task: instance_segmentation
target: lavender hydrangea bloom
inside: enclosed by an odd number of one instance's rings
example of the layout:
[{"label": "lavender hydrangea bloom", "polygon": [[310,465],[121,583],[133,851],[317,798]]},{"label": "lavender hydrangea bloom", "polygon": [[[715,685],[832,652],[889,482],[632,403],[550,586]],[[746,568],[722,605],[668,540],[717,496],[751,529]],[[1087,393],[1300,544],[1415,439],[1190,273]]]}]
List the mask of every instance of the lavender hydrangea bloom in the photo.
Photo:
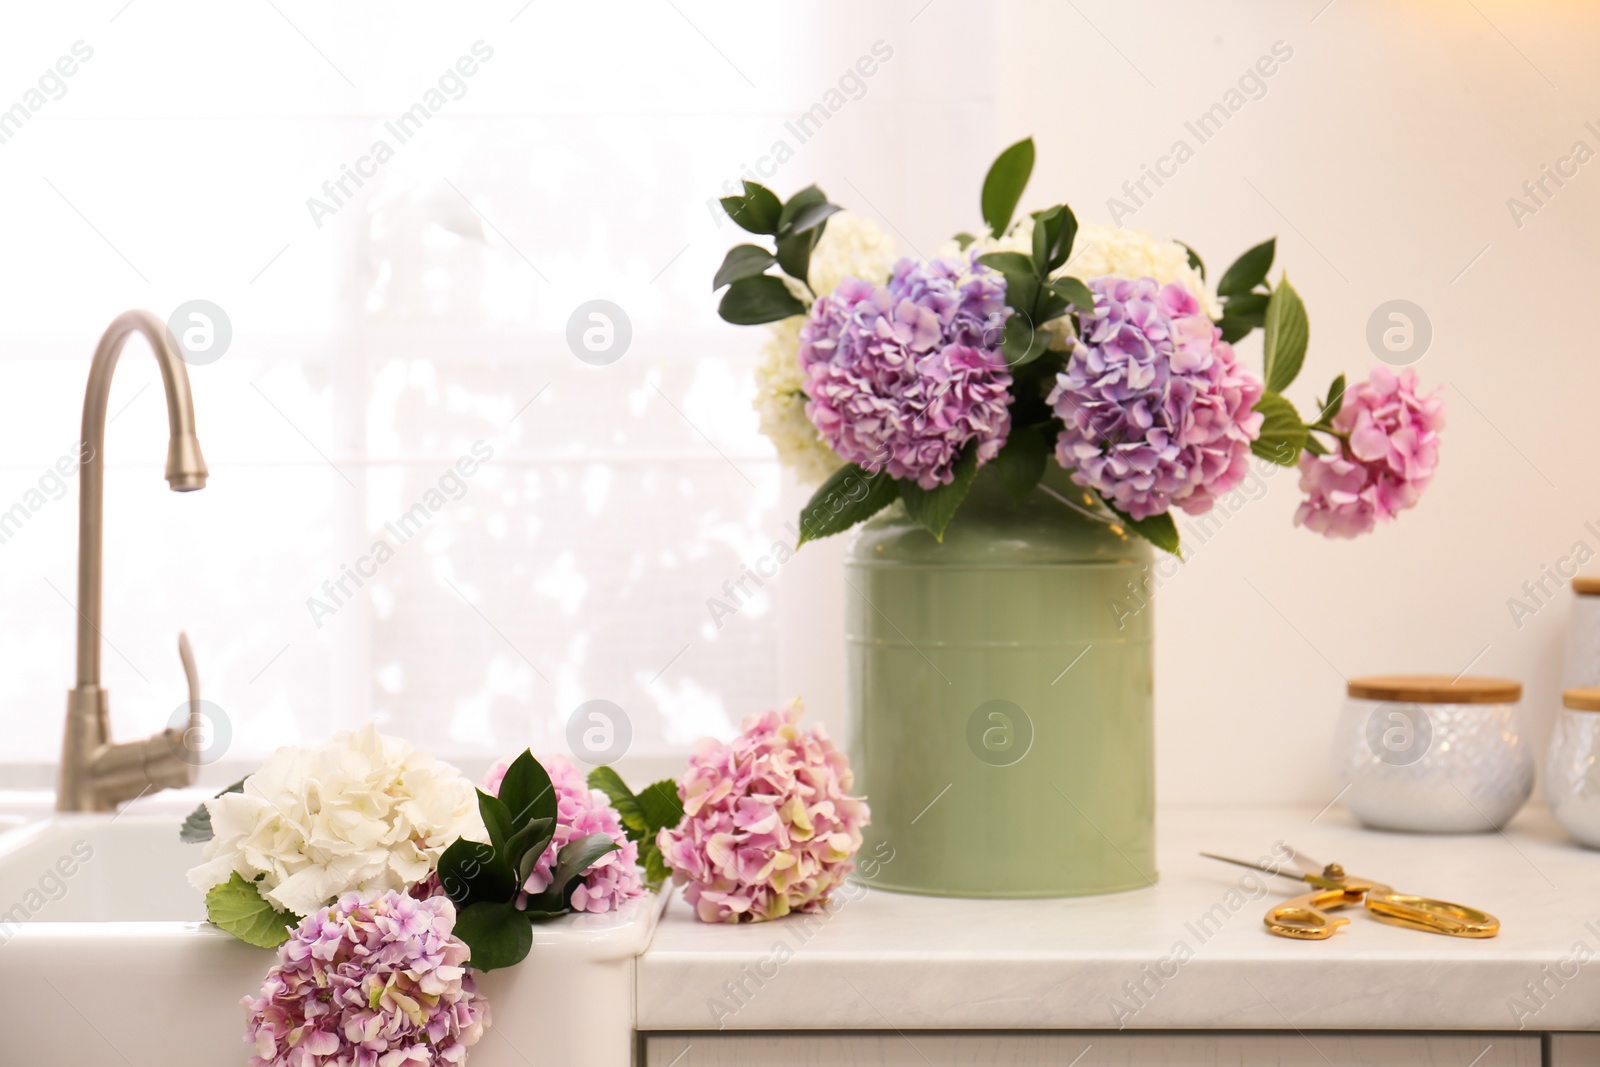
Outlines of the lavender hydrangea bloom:
[{"label": "lavender hydrangea bloom", "polygon": [[279,950],[279,963],[268,972],[259,996],[241,1001],[251,1017],[245,1038],[255,1046],[251,1067],[338,1067],[342,1065],[461,1064],[489,1024],[488,1008],[466,967],[471,950],[452,934],[456,911],[447,896],[422,900],[391,890],[374,897],[352,892],[307,916]]},{"label": "lavender hydrangea bloom", "polygon": [[814,305],[801,332],[800,356],[809,418],[835,453],[873,473],[885,469],[893,478],[914,480],[924,490],[952,482],[955,463],[970,444],[980,466],[1000,452],[1010,428],[1008,366],[999,351],[1006,313],[1004,276],[978,264],[975,257],[924,262],[901,259],[885,287],[849,278]]},{"label": "lavender hydrangea bloom", "polygon": [[1175,505],[1194,515],[1209,510],[1217,497],[1231,489],[1245,476],[1251,442],[1259,436],[1264,416],[1252,410],[1264,391],[1262,383],[1236,363],[1232,349],[1202,310],[1195,296],[1177,284],[1160,285],[1151,278],[1131,280],[1105,276],[1088,283],[1096,295],[1094,314],[1080,317],[1082,334],[1048,399],[1064,426],[1056,444],[1056,456],[1078,484],[1094,489],[1136,520],[1158,515]]}]

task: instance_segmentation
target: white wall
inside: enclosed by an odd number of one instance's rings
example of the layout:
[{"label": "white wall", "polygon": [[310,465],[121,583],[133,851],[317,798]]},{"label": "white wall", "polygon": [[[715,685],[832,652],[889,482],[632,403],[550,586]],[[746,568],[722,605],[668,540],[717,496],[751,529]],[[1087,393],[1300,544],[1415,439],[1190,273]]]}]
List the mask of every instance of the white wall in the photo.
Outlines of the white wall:
[{"label": "white wall", "polygon": [[[1518,627],[1506,602],[1581,542],[1600,552],[1600,502],[1591,443],[1600,379],[1593,322],[1600,263],[1600,161],[1590,162],[1534,215],[1515,225],[1506,201],[1580,140],[1600,150],[1600,8],[1572,3],[1460,2],[1114,3],[1005,3],[1000,12],[999,132],[992,149],[1031,132],[1041,148],[1030,205],[1068,199],[1081,218],[1108,222],[1107,198],[1188,133],[1183,126],[1216,101],[1278,40],[1294,49],[1260,99],[1249,102],[1128,221],[1191,243],[1217,272],[1255,241],[1277,233],[1280,260],[1309,306],[1313,335],[1304,373],[1290,393],[1303,410],[1339,370],[1361,375],[1378,362],[1364,340],[1370,312],[1394,297],[1417,302],[1433,322],[1433,345],[1415,368],[1426,384],[1445,386],[1449,415],[1439,474],[1418,508],[1358,543],[1327,542],[1290,524],[1299,495],[1292,471],[1278,475],[1263,499],[1242,509],[1159,594],[1157,691],[1160,798],[1166,803],[1294,801],[1322,804],[1334,795],[1325,754],[1345,676],[1387,672],[1471,672],[1523,679],[1526,717],[1540,753],[1559,699],[1560,643],[1572,594],[1565,592]],[[1260,333],[1244,345],[1247,360],[1259,360]],[[936,4],[924,18],[963,17]]]}]

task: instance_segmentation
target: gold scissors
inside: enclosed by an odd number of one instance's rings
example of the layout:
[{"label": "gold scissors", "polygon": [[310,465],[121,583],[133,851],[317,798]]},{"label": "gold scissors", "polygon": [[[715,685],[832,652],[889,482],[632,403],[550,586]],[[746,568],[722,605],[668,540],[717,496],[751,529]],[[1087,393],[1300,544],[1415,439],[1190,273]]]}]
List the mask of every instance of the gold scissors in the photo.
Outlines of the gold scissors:
[{"label": "gold scissors", "polygon": [[1387,884],[1350,876],[1338,862],[1321,866],[1291,850],[1303,873],[1295,873],[1263,865],[1202,852],[1202,856],[1309,884],[1316,889],[1271,907],[1262,920],[1273,935],[1294,939],[1319,940],[1330,938],[1337,928],[1350,920],[1331,915],[1327,912],[1361,903],[1376,920],[1399,926],[1457,937],[1484,938],[1495,937],[1501,926],[1495,917],[1475,908],[1431,898],[1397,893]]}]

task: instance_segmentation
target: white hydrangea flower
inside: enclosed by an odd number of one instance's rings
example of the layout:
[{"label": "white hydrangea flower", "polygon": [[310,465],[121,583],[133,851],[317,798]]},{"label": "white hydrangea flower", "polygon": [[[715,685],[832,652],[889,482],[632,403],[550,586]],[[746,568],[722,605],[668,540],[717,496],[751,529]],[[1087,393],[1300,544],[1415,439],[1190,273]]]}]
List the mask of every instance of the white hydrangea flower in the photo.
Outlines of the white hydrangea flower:
[{"label": "white hydrangea flower", "polygon": [[820,297],[830,294],[845,277],[854,277],[875,285],[885,284],[891,274],[896,257],[893,239],[871,220],[847,211],[840,211],[828,219],[823,233],[812,253],[808,270],[810,285],[814,295]]},{"label": "white hydrangea flower", "polygon": [[775,445],[780,462],[792,469],[803,484],[818,485],[844,463],[823,441],[805,412],[806,398],[802,390],[803,376],[798,357],[799,334],[806,317],[796,315],[770,324],[755,372],[756,392],[753,406],[758,415],[760,431]]},{"label": "white hydrangea flower", "polygon": [[[1144,229],[1128,229],[1098,224],[1081,224],[1077,234],[1070,259],[1053,276],[1071,276],[1086,280],[1105,275],[1132,279],[1150,277],[1162,284],[1177,283],[1194,293],[1209,317],[1216,319],[1222,315],[1222,307],[1214,292],[1189,263],[1187,250],[1179,243],[1157,237]],[[981,253],[1012,251],[1031,255],[1033,219],[1024,215],[999,239],[985,233],[968,247]],[[957,255],[960,251],[956,242],[950,242],[941,251],[941,255]]]},{"label": "white hydrangea flower", "polygon": [[[823,441],[805,413],[806,398],[802,389],[803,377],[798,358],[799,333],[806,317],[794,316],[770,324],[755,372],[756,390],[753,406],[759,417],[759,429],[775,446],[780,462],[791,469],[802,484],[817,486],[844,463]],[[897,258],[892,238],[871,220],[843,210],[830,217],[809,261],[810,288],[786,275],[778,275],[790,292],[806,306],[833,292],[844,278],[853,277],[878,285],[887,282]]]},{"label": "white hydrangea flower", "polygon": [[958,241],[953,239],[942,245],[937,254],[939,258],[966,258],[975,252],[980,255],[996,252],[1017,252],[1031,256],[1033,221],[1031,217],[1025,216],[1013,223],[1006,233],[997,238],[991,235],[985,228],[964,250]]},{"label": "white hydrangea flower", "polygon": [[236,873],[256,883],[266,901],[304,917],[346,891],[402,890],[431,875],[443,851],[459,837],[487,840],[473,785],[458,770],[369,725],[358,731],[338,734],[322,748],[280,747],[245,783],[243,791],[207,800],[214,836],[205,846],[205,862],[188,872],[189,883],[204,893]]},{"label": "white hydrangea flower", "polygon": [[1189,264],[1187,249],[1180,243],[1158,237],[1143,229],[1088,224],[1080,227],[1071,259],[1059,273],[1086,279],[1108,274],[1126,278],[1151,277],[1161,284],[1178,283],[1195,295],[1209,317],[1218,319],[1223,310],[1214,292],[1202,278],[1199,271]]}]

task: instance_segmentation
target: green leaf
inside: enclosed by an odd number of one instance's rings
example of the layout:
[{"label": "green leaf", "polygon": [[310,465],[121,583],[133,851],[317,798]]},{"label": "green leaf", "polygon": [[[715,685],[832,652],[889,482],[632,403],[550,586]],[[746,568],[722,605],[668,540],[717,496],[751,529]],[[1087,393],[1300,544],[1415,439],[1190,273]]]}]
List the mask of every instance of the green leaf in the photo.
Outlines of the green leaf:
[{"label": "green leaf", "polygon": [[571,892],[577,885],[576,879],[602,857],[621,848],[605,832],[597,832],[569,842],[559,850],[546,892],[556,894],[563,907],[570,906]]},{"label": "green leaf", "polygon": [[1308,433],[1305,442],[1305,449],[1313,455],[1320,456],[1328,454],[1328,449],[1312,434]]},{"label": "green leaf", "polygon": [[[792,195],[788,201],[781,208],[778,220],[778,233],[798,232],[797,221],[800,216],[811,209],[828,204],[825,194],[815,185],[811,185]],[[826,214],[816,221],[827,218]]]},{"label": "green leaf", "polygon": [[979,257],[979,263],[1000,272],[1006,279],[1006,304],[1018,312],[1031,317],[1037,300],[1039,289],[1039,277],[1030,258],[1020,253],[1010,252],[987,253]]},{"label": "green leaf", "polygon": [[1222,298],[1226,316],[1253,319],[1255,327],[1263,324],[1265,312],[1270,300],[1270,293],[1248,293]]},{"label": "green leaf", "polygon": [[990,252],[977,257],[979,263],[1009,276],[1015,274],[1037,277],[1032,259],[1027,255],[1017,252]]},{"label": "green leaf", "polygon": [[1204,264],[1197,252],[1193,248],[1182,242],[1177,242],[1184,248],[1187,254],[1187,260],[1190,267],[1198,271],[1201,277],[1202,281],[1206,280],[1206,269]]},{"label": "green leaf", "polygon": [[1306,447],[1307,430],[1292,403],[1274,392],[1266,392],[1253,408],[1265,416],[1260,436],[1252,443],[1251,450],[1257,456],[1281,466],[1292,466],[1298,463],[1300,454]]},{"label": "green leaf", "polygon": [[613,769],[602,766],[591,771],[588,777],[589,787],[603,790],[618,812],[628,838],[637,844],[639,865],[644,869],[646,882],[653,892],[669,873],[657,843],[658,833],[665,828],[674,828],[682,821],[683,811],[675,780],[666,779],[651,784],[635,796]]},{"label": "green leaf", "polygon": [[1346,382],[1345,375],[1339,374],[1331,385],[1326,400],[1321,403],[1319,409],[1319,416],[1316,421],[1315,425],[1329,426],[1341,410],[1346,388]]},{"label": "green leaf", "polygon": [[745,278],[759,276],[776,263],[775,257],[767,249],[751,244],[742,244],[729,249],[713,280],[714,290]]},{"label": "green leaf", "polygon": [[672,873],[671,868],[667,865],[664,854],[652,842],[648,853],[641,847],[641,860],[644,867],[646,883],[651,887],[652,891],[659,887]]},{"label": "green leaf", "polygon": [[1001,351],[1008,364],[1013,368],[1025,366],[1040,357],[1048,348],[1050,336],[1046,330],[1033,328],[1029,315],[1015,309],[1005,322]]},{"label": "green leaf", "polygon": [[1044,425],[1035,424],[1021,427],[1014,426],[1004,446],[993,462],[1001,482],[1012,496],[1019,503],[1032,493],[1045,473],[1050,450],[1046,438]]},{"label": "green leaf", "polygon": [[778,233],[781,204],[776,195],[764,186],[748,181],[744,181],[745,196],[721,197],[721,203],[733,221],[749,232],[767,235]]},{"label": "green leaf", "polygon": [[1069,258],[1078,227],[1077,219],[1068,205],[1062,204],[1034,214],[1035,223],[1032,241],[1032,259],[1039,277],[1046,277]]},{"label": "green leaf", "polygon": [[780,278],[769,275],[762,275],[734,281],[721,299],[718,310],[724,320],[733,324],[750,325],[775,321],[806,312],[804,305],[791,294]]},{"label": "green leaf", "polygon": [[840,206],[827,201],[825,194],[816,186],[812,185],[794,195],[783,207],[779,220],[779,233],[784,234],[797,234],[804,233],[820,225],[828,218],[842,210]]},{"label": "green leaf", "polygon": [[931,532],[938,541],[942,542],[945,531],[968,492],[977,472],[977,451],[975,445],[969,445],[953,468],[953,481],[930,490],[924,490],[911,481],[901,483],[900,490],[908,515]]},{"label": "green leaf", "polygon": [[1218,324],[1224,340],[1231,344],[1248,335],[1251,331],[1264,325],[1266,309],[1271,298],[1268,293],[1248,293],[1224,298],[1224,313]]},{"label": "green leaf", "polygon": [[1181,559],[1181,540],[1174,521],[1169,511],[1140,520],[1136,520],[1116,507],[1101,494],[1097,494],[1108,509],[1112,511],[1129,531],[1148,541],[1157,548]]},{"label": "green leaf", "polygon": [[1092,311],[1094,307],[1094,294],[1084,282],[1074,277],[1061,277],[1050,282],[1048,288],[1054,292],[1068,303],[1083,311]]},{"label": "green leaf", "polygon": [[548,773],[526,748],[509,766],[499,788],[498,795],[509,811],[512,826],[518,828],[535,819],[556,819],[558,815],[556,793]]},{"label": "green leaf", "polygon": [[292,928],[299,924],[301,917],[290,912],[277,909],[262,897],[257,884],[247,880],[235,870],[227,882],[214,886],[206,895],[207,918],[214,925],[250,945],[265,948],[274,948],[288,939]]},{"label": "green leaf", "polygon": [[1260,322],[1251,322],[1244,318],[1231,316],[1225,312],[1217,324],[1221,333],[1222,340],[1234,344],[1243,338],[1260,325]]},{"label": "green leaf", "polygon": [[532,931],[528,916],[509,902],[498,903],[478,902],[459,910],[453,932],[471,949],[470,966],[478,971],[489,971],[517,964],[527,957],[532,945]]},{"label": "green leaf", "polygon": [[549,848],[552,838],[547,836],[543,840],[535,843],[540,847],[535,848],[531,847],[523,850],[513,863],[512,868],[515,873],[515,884],[520,887],[525,885],[533,870]]},{"label": "green leaf", "polygon": [[966,232],[958,232],[953,238],[956,242],[960,250],[965,251],[977,239],[973,234]]},{"label": "green leaf", "polygon": [[437,869],[443,890],[459,908],[481,901],[496,902],[511,900],[518,886],[508,862],[491,845],[459,838],[449,846],[441,856]]},{"label": "green leaf", "polygon": [[532,820],[511,835],[500,855],[508,869],[516,872],[516,881],[519,885],[527,880],[528,872],[548,848],[553,838],[556,824],[553,820],[541,818]]},{"label": "green leaf", "polygon": [[983,217],[995,237],[1002,236],[1010,224],[1012,216],[1030,177],[1035,158],[1034,145],[1030,137],[1011,145],[998,156],[987,173],[981,192],[981,208]]},{"label": "green leaf", "polygon": [[1226,313],[1237,316],[1252,316],[1263,317],[1270,301],[1271,293],[1253,292],[1223,298]]},{"label": "green leaf", "polygon": [[[1219,296],[1235,296],[1249,293],[1265,280],[1275,257],[1275,237],[1253,247],[1240,256],[1227,270],[1218,282],[1217,291]],[[1194,258],[1192,250],[1189,255]]]},{"label": "green leaf", "polygon": [[635,834],[643,834],[648,827],[638,799],[614,769],[607,764],[592,769],[587,777],[587,783],[591,789],[599,789],[606,795],[631,839],[638,840]]},{"label": "green leaf", "polygon": [[684,810],[678,794],[677,782],[672,779],[664,779],[651,784],[638,794],[638,801],[648,835],[653,839],[658,831],[665,828],[676,828],[683,818]]},{"label": "green leaf", "polygon": [[779,266],[788,275],[802,282],[809,284],[809,261],[813,250],[822,233],[822,229],[812,229],[803,233],[793,234],[785,233],[779,236],[776,242],[776,258]]},{"label": "green leaf", "polygon": [[818,540],[846,530],[870,518],[896,499],[899,494],[899,484],[885,472],[870,474],[857,465],[853,464],[841,468],[819,487],[801,512],[799,523],[800,531],[797,548],[809,541]]},{"label": "green leaf", "polygon": [[504,851],[506,841],[513,831],[511,812],[500,799],[479,789],[477,793],[480,814],[488,832],[492,847],[498,851]]},{"label": "green leaf", "polygon": [[[209,810],[203,802],[186,817],[180,828],[179,836],[181,842],[190,844],[208,842],[214,835]],[[243,791],[245,779],[241,779],[214,795],[220,797],[230,793],[238,793]]]},{"label": "green leaf", "polygon": [[1301,369],[1308,344],[1309,330],[1304,304],[1285,277],[1270,297],[1265,317],[1264,374],[1267,390],[1279,394],[1292,383]]}]

